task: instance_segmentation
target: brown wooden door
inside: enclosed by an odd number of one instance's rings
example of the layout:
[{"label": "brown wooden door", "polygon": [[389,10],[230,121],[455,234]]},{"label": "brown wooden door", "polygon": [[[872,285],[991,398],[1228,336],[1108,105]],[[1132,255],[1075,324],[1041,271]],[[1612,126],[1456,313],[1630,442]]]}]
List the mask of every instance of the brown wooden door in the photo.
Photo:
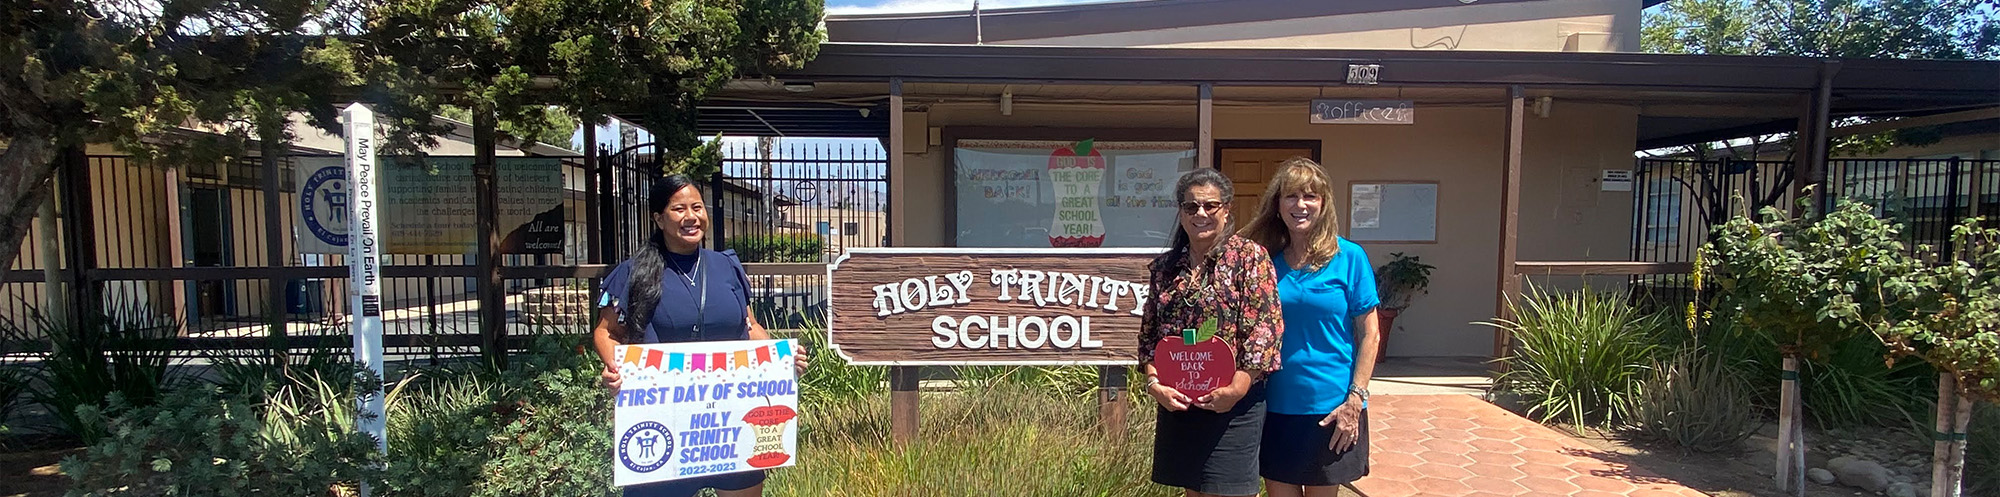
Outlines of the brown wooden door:
[{"label": "brown wooden door", "polygon": [[1314,150],[1302,148],[1232,148],[1219,150],[1219,164],[1222,173],[1234,183],[1235,197],[1230,219],[1241,227],[1256,211],[1257,203],[1280,164],[1293,157],[1311,157]]}]

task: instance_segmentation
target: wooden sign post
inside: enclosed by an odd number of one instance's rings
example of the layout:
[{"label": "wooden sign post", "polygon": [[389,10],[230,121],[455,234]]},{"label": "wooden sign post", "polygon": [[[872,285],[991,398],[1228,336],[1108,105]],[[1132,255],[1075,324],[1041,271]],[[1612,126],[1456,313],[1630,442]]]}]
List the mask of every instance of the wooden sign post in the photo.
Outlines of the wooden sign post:
[{"label": "wooden sign post", "polygon": [[914,440],[918,424],[917,395],[919,366],[1000,365],[1100,365],[1100,421],[1112,432],[1122,429],[1126,403],[1122,398],[1127,367],[1136,364],[1137,343],[1145,300],[1150,297],[1146,264],[1163,249],[980,249],[958,248],[857,248],[849,251],[829,267],[831,314],[828,328],[830,348],[850,364],[891,366],[892,433],[899,444]]}]

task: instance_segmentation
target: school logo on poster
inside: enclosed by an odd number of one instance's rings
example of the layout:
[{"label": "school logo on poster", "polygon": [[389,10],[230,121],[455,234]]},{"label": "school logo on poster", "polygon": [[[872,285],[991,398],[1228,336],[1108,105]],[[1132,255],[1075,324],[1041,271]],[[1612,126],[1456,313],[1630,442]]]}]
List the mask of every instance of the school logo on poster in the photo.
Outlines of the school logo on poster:
[{"label": "school logo on poster", "polygon": [[301,187],[301,214],[308,230],[317,239],[327,245],[345,247],[347,243],[348,232],[347,221],[351,191],[344,166],[332,165],[317,169]]},{"label": "school logo on poster", "polygon": [[625,468],[638,473],[650,473],[665,465],[674,450],[674,440],[672,431],[660,423],[648,421],[636,424],[627,430],[619,440],[618,458]]}]

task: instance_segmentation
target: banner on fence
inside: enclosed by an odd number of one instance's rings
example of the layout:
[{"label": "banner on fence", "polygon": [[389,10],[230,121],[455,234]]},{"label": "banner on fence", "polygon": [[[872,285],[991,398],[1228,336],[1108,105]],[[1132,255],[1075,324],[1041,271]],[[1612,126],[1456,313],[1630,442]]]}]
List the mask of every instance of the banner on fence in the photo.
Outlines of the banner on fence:
[{"label": "banner on fence", "polygon": [[[400,163],[408,158],[382,157],[376,169],[381,207],[382,236],[388,253],[411,254],[471,254],[476,252],[478,212],[471,157],[428,157],[415,164]],[[496,159],[500,212],[496,213],[503,238],[501,252],[519,254],[558,254],[563,252],[565,223],[563,166],[559,158],[514,157]],[[299,157],[298,211],[296,236],[300,253],[346,253],[350,222],[345,214],[353,189],[341,157]]]},{"label": "banner on fence", "polygon": [[830,267],[831,322],[828,331],[832,349],[853,364],[909,366],[920,365],[1038,364],[1051,365],[1128,365],[1136,363],[1137,341],[1142,322],[1143,304],[1149,296],[1147,264],[1164,249],[980,249],[958,248],[871,248],[850,250]]},{"label": "banner on fence", "polygon": [[616,351],[622,383],[616,398],[612,438],[615,485],[624,486],[794,465],[797,452],[797,392],[793,340],[694,342],[622,346]]}]

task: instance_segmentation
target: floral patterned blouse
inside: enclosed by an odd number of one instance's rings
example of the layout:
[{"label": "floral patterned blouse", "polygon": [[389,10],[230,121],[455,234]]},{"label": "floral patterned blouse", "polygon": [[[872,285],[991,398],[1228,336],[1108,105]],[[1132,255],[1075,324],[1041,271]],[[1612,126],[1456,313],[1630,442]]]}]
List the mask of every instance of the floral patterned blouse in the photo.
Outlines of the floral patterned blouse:
[{"label": "floral patterned blouse", "polygon": [[1284,332],[1273,263],[1263,247],[1243,237],[1232,235],[1221,243],[1201,267],[1189,268],[1192,258],[1182,257],[1181,263],[1169,268],[1169,254],[1160,256],[1149,266],[1151,295],[1144,311],[1138,354],[1142,363],[1151,363],[1157,343],[1164,338],[1179,337],[1182,330],[1196,327],[1210,316],[1218,316],[1217,334],[1237,352],[1238,370],[1268,374],[1280,369],[1280,339]]}]

